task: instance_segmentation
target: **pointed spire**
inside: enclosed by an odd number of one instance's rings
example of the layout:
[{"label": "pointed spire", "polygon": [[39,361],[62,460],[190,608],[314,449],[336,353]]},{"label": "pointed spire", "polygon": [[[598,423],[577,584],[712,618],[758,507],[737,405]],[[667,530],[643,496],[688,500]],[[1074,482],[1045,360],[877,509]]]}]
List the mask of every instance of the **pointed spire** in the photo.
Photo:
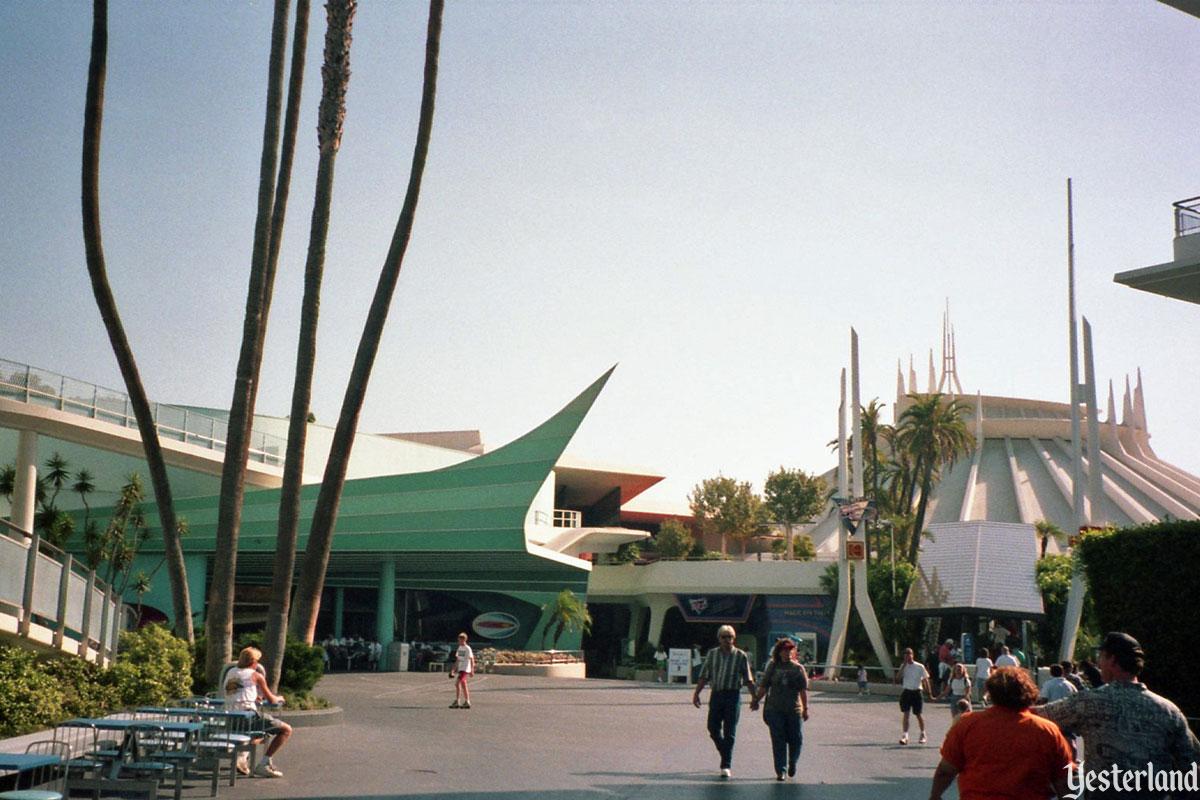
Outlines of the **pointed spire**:
[{"label": "pointed spire", "polygon": [[851,492],[853,497],[858,498],[864,496],[864,476],[862,434],[861,423],[862,419],[861,408],[858,335],[852,326],[850,331],[851,357],[851,401],[850,416],[852,441],[851,466]]},{"label": "pointed spire", "polygon": [[1148,430],[1145,412],[1142,378],[1139,366],[1137,372],[1137,379],[1133,397],[1133,405],[1135,421],[1135,426],[1140,430],[1144,431]]},{"label": "pointed spire", "polygon": [[1125,384],[1125,389],[1123,399],[1122,419],[1121,424],[1125,426],[1134,427],[1135,425],[1129,377],[1130,376],[1126,375]]},{"label": "pointed spire", "polygon": [[913,394],[917,394],[917,381],[914,363],[914,358],[912,354],[910,354],[909,377],[909,393]]},{"label": "pointed spire", "polygon": [[1114,387],[1113,382],[1110,378],[1109,383],[1109,387],[1107,411],[1107,416],[1106,421],[1111,424],[1116,424],[1115,402]]},{"label": "pointed spire", "polygon": [[838,492],[840,497],[847,497],[849,490],[849,480],[847,471],[848,463],[846,443],[846,371],[844,367],[841,372],[840,389],[840,395],[838,431]]},{"label": "pointed spire", "polygon": [[897,361],[897,379],[896,400],[897,406],[906,393],[904,378],[900,358]]},{"label": "pointed spire", "polygon": [[932,347],[929,352],[928,392],[928,393],[932,394],[938,391],[938,386],[935,369],[934,360],[934,352]]}]

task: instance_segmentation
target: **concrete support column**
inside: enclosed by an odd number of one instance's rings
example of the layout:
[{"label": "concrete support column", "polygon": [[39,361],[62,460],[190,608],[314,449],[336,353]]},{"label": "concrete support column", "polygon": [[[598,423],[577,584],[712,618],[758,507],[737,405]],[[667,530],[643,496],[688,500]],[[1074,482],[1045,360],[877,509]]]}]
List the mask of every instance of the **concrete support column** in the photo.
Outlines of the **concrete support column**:
[{"label": "concrete support column", "polygon": [[395,559],[391,556],[384,556],[380,566],[379,592],[377,604],[377,615],[376,638],[385,648],[395,639]]},{"label": "concrete support column", "polygon": [[344,587],[335,587],[335,594],[334,621],[334,636],[339,639],[343,637],[343,618],[345,597],[344,596]]},{"label": "concrete support column", "polygon": [[11,522],[27,532],[33,531],[36,495],[38,436],[36,432],[27,430],[20,430],[18,440],[18,446],[15,467],[16,472],[12,502]]},{"label": "concrete support column", "polygon": [[650,607],[649,606],[650,618],[648,637],[648,643],[657,646],[660,642],[666,611],[675,605],[673,596],[666,596],[654,596],[649,599]]},{"label": "concrete support column", "polygon": [[643,606],[634,604],[630,606],[630,617],[629,628],[627,637],[628,641],[627,655],[633,656],[636,650],[643,622],[649,610]]}]

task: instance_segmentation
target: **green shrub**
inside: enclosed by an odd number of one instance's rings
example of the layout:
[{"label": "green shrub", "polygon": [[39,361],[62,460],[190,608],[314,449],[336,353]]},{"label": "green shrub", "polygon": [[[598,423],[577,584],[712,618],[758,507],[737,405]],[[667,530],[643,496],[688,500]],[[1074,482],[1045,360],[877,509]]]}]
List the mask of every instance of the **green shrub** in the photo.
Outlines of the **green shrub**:
[{"label": "green shrub", "polygon": [[1079,543],[1078,554],[1086,569],[1087,581],[1100,631],[1123,631],[1137,638],[1147,654],[1142,678],[1154,691],[1177,703],[1187,716],[1200,716],[1200,687],[1195,678],[1195,647],[1192,634],[1200,625],[1200,607],[1190,601],[1187,587],[1196,585],[1196,576],[1200,571],[1200,520],[1170,522],[1085,534]]},{"label": "green shrub", "polygon": [[[292,706],[292,695],[308,694],[324,674],[324,662],[321,647],[308,645],[289,634],[286,644],[278,691],[288,699],[288,705]],[[194,649],[194,663],[191,676],[194,694],[202,694],[209,691],[204,674],[207,641],[202,637],[197,637]],[[263,632],[240,635],[233,643],[233,653],[235,657],[246,647],[251,646],[262,649]]]},{"label": "green shrub", "polygon": [[0,645],[0,737],[8,738],[44,728],[65,717],[63,711],[64,693],[55,679],[41,669],[37,657],[33,652],[6,645]]},{"label": "green shrub", "polygon": [[177,638],[163,625],[146,625],[135,631],[127,631],[120,634],[118,661],[104,673],[104,682],[115,689],[118,705],[125,707],[135,707],[141,705],[164,705],[171,699],[188,696],[190,692],[192,654],[186,642]]},{"label": "green shrub", "polygon": [[104,680],[104,670],[93,663],[72,656],[55,656],[43,662],[42,669],[60,688],[63,694],[62,713],[64,718],[103,716],[119,706],[117,690]]}]

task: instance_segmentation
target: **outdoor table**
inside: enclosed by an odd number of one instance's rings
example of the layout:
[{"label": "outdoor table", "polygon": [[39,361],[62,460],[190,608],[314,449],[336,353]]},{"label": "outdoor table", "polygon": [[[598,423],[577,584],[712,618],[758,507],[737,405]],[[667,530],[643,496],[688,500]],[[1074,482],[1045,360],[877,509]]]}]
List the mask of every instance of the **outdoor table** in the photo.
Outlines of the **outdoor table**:
[{"label": "outdoor table", "polygon": [[[201,722],[167,721],[152,721],[123,718],[78,718],[59,723],[59,727],[79,727],[103,730],[120,731],[123,735],[121,743],[108,774],[109,780],[116,780],[129,755],[136,762],[139,757],[136,733],[140,731],[160,732],[166,734],[181,735],[183,739],[182,745],[185,750],[190,749],[194,740],[206,726]],[[182,789],[182,771],[176,770],[175,800],[180,797]]]},{"label": "outdoor table", "polygon": [[12,785],[2,787],[6,789],[17,788],[22,774],[31,772],[39,768],[61,763],[62,759],[57,755],[49,754],[9,753],[0,753],[0,781],[0,785],[8,784],[11,780]]}]

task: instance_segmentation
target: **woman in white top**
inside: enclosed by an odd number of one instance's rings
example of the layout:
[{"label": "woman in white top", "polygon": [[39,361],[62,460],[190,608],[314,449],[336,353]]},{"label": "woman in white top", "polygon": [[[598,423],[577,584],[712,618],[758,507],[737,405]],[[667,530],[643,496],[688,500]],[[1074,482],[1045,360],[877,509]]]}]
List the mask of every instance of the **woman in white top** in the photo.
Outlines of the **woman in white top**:
[{"label": "woman in white top", "polygon": [[467,645],[467,633],[460,633],[457,638],[458,646],[455,655],[455,665],[450,674],[455,679],[456,693],[456,700],[449,706],[452,710],[458,708],[471,709],[470,696],[467,679],[474,671],[474,658],[472,649]]},{"label": "woman in white top", "polygon": [[958,705],[959,700],[965,698],[969,701],[971,694],[971,682],[962,661],[955,663],[952,668],[951,675],[938,699],[948,697],[952,714],[952,718],[957,717],[960,712]]}]

